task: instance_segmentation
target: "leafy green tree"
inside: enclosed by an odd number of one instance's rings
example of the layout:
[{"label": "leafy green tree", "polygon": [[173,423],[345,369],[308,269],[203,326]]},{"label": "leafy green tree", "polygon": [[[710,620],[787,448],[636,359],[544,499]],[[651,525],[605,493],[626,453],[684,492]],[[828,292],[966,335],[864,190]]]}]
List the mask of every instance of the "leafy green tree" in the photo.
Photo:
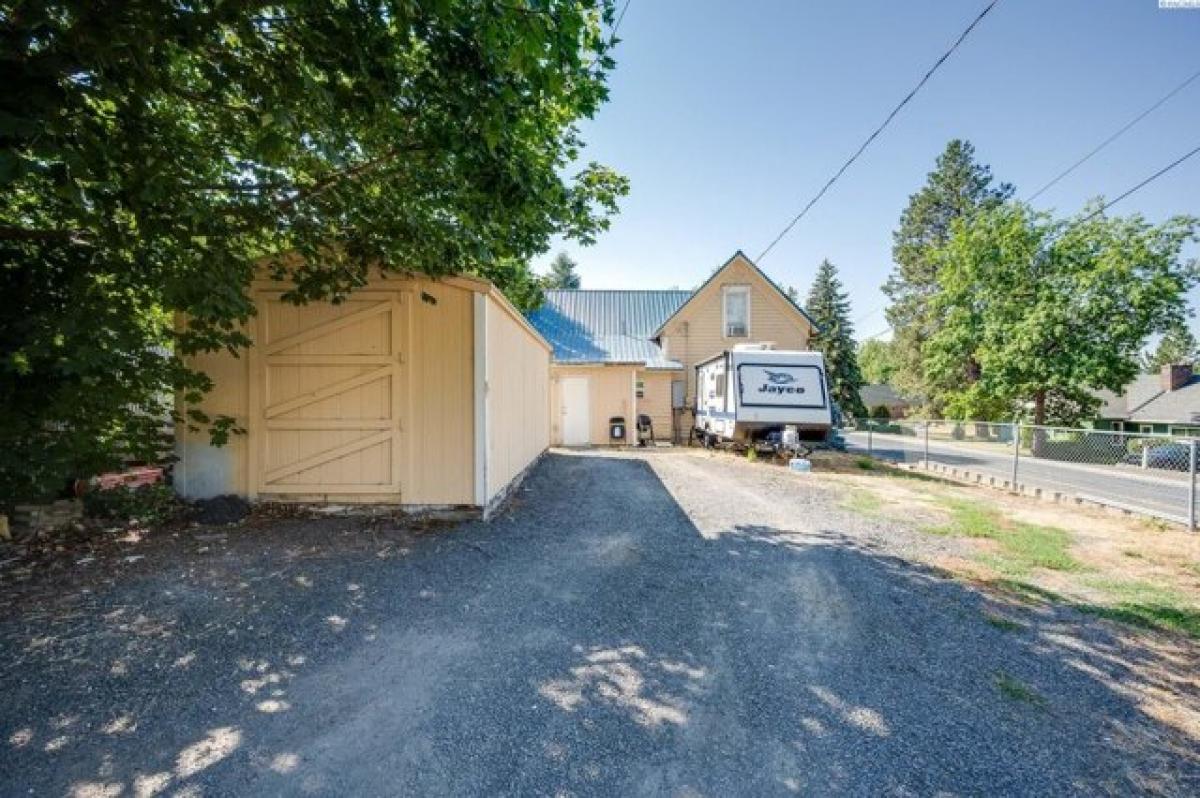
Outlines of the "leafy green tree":
[{"label": "leafy green tree", "polygon": [[892,350],[896,367],[894,371],[895,387],[909,396],[925,396],[932,412],[941,412],[942,395],[926,378],[922,354],[923,345],[940,327],[940,317],[932,311],[932,302],[939,289],[938,261],[934,254],[949,238],[954,222],[998,205],[1012,196],[1014,187],[1006,183],[994,185],[990,167],[976,162],[974,146],[969,142],[955,138],[947,144],[922,188],[911,196],[893,236],[893,271],[882,289],[892,301],[885,314],[893,330]]},{"label": "leafy green tree", "polygon": [[864,342],[859,346],[857,357],[864,382],[871,384],[890,384],[897,370],[892,344],[878,339],[871,339]]},{"label": "leafy green tree", "polygon": [[[185,367],[183,355],[247,345],[243,326],[254,312],[246,288],[258,268],[295,282],[287,298],[299,301],[344,297],[374,272],[479,273],[519,283],[531,278],[523,266],[556,235],[588,244],[605,228],[628,182],[602,165],[574,165],[583,145],[577,126],[606,100],[611,57],[612,0],[427,1],[208,0],[113,3],[29,0],[0,8],[0,297],[0,503],[55,492],[66,478],[111,466],[124,457],[153,457],[176,388],[194,405],[210,382]],[[186,422],[212,426],[217,442],[233,428],[233,419],[209,419],[193,408]]]},{"label": "leafy green tree", "polygon": [[478,267],[473,271],[476,275],[487,279],[501,288],[507,299],[522,312],[529,312],[541,306],[544,301],[544,280],[531,269],[526,262],[510,258],[506,258]]},{"label": "leafy green tree", "polygon": [[1200,346],[1184,321],[1176,321],[1167,328],[1154,352],[1144,357],[1143,368],[1147,371],[1157,371],[1166,365],[1180,363],[1200,363]]},{"label": "leafy green tree", "polygon": [[925,345],[926,369],[946,398],[948,414],[958,418],[1004,419],[1031,406],[1033,423],[1072,423],[1091,413],[1097,404],[1094,389],[1122,390],[1139,372],[1139,351],[1150,332],[1184,318],[1187,291],[1197,281],[1197,265],[1181,260],[1182,247],[1196,238],[1197,220],[1179,216],[1155,227],[1139,216],[1111,218],[1084,213],[1074,221],[1056,221],[1019,203],[1009,203],[955,223],[950,239],[937,253],[939,288],[931,307],[944,322]]},{"label": "leafy green tree", "polygon": [[560,252],[552,261],[549,272],[545,280],[546,287],[553,289],[579,289],[581,285],[581,280],[575,269],[577,263],[564,252]]},{"label": "leafy green tree", "polygon": [[867,413],[859,394],[863,383],[857,360],[848,295],[844,292],[835,266],[826,258],[819,266],[806,303],[806,310],[820,330],[812,336],[811,346],[824,355],[831,394],[845,415],[863,417]]}]

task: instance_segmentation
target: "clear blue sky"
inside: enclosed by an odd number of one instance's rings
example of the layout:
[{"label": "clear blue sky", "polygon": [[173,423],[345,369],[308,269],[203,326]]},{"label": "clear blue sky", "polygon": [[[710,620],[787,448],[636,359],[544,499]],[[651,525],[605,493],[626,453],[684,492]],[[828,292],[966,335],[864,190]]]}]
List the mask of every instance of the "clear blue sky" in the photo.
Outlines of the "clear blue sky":
[{"label": "clear blue sky", "polygon": [[[632,188],[610,230],[591,248],[565,247],[578,262],[584,288],[693,287],[739,247],[754,258],[943,52],[986,3],[925,0],[756,0],[744,3],[710,0],[633,0],[622,25],[610,101],[584,128],[590,157],[628,175]],[[1015,183],[1020,196],[1039,187],[1200,67],[1200,10],[1158,10],[1156,0],[1003,0],[827,196],[760,265],[773,278],[806,294],[817,263],[826,256],[838,265],[853,302],[859,337],[885,329],[880,287],[890,270],[891,233],[910,194],[918,189],[947,140],[968,138],[998,178]],[[1036,204],[1072,214],[1090,197],[1120,193],[1200,143],[1200,86],[1198,80],[1042,197]],[[1200,214],[1200,154],[1114,208],[1114,213],[1141,212],[1154,222],[1176,213]]]}]

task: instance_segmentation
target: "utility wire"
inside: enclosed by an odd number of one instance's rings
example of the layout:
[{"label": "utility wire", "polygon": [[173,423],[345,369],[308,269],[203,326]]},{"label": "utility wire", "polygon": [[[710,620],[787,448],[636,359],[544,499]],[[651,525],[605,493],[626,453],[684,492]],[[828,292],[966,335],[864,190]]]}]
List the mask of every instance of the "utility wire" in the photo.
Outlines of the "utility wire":
[{"label": "utility wire", "polygon": [[937,60],[916,85],[891,111],[880,125],[874,130],[854,153],[790,222],[783,229],[759,255],[756,261],[761,261],[791,230],[826,193],[911,100],[958,48],[967,37],[1000,0],[992,0],[988,4],[958,37],[947,51]]},{"label": "utility wire", "polygon": [[1142,120],[1200,77],[1200,70],[1197,71],[1111,135],[1089,152],[1028,197],[1027,202],[1031,202],[1055,185],[1109,145]]},{"label": "utility wire", "polygon": [[[1108,209],[1122,201],[1183,163],[1200,152],[1200,144],[1178,158],[1149,176],[1111,200],[1104,203],[1098,208],[1087,215],[1069,224],[1049,239],[1060,238],[1073,228],[1087,222],[1103,213]],[[869,340],[883,335],[892,330],[890,326],[883,330],[866,337],[863,341]]]},{"label": "utility wire", "polygon": [[1088,215],[1069,225],[1067,229],[1086,222],[1101,214],[1109,208],[1123,200],[1200,152],[1200,146],[1197,146],[1177,159],[1111,200],[1106,202]]},{"label": "utility wire", "polygon": [[626,0],[626,1],[613,26],[611,35],[615,37],[621,25],[627,11],[632,0]]}]

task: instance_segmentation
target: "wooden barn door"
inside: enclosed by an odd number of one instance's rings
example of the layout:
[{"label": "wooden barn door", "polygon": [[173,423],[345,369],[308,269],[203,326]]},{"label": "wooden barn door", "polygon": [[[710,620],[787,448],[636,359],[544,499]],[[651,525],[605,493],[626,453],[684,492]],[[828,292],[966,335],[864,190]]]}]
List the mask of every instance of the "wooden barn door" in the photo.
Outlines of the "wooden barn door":
[{"label": "wooden barn door", "polygon": [[400,292],[358,292],[342,304],[316,303],[299,306],[283,301],[279,293],[259,294],[258,345],[253,348],[251,410],[254,420],[251,471],[259,494],[299,494],[313,498],[400,501],[403,460],[402,432],[408,295]]}]

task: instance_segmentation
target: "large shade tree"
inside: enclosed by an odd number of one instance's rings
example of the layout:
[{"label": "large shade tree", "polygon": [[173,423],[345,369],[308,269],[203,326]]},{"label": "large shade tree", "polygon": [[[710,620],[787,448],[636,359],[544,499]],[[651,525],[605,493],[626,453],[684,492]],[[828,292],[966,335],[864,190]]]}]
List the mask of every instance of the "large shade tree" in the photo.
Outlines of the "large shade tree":
[{"label": "large shade tree", "polygon": [[960,418],[1009,419],[1029,407],[1033,423],[1073,423],[1088,415],[1096,406],[1095,389],[1121,390],[1138,374],[1140,349],[1151,332],[1182,320],[1186,311],[1186,292],[1197,282],[1197,265],[1180,258],[1185,243],[1196,238],[1197,220],[1181,216],[1153,226],[1139,216],[1112,218],[1087,210],[1074,220],[1058,221],[1018,203],[1009,203],[955,224],[948,242],[937,252],[939,289],[932,306],[943,322],[925,346],[925,369],[945,388],[948,414]]},{"label": "large shade tree", "polygon": [[864,381],[873,384],[891,384],[897,370],[896,358],[893,351],[893,343],[872,338],[863,342],[858,349],[857,358]]},{"label": "large shade tree", "polygon": [[[336,298],[364,283],[373,269],[431,274],[474,272],[529,288],[526,263],[556,235],[588,243],[604,228],[627,182],[597,163],[576,165],[582,143],[575,124],[604,102],[610,68],[612,0],[297,0],[271,3],[246,0],[139,0],[132,2],[17,0],[0,6],[0,290],[0,503],[55,491],[63,479],[153,451],[172,391],[181,387],[194,402],[209,382],[184,367],[181,354],[247,344],[240,327],[254,312],[244,288],[261,265],[293,280],[295,301]],[[212,423],[218,442],[233,422],[192,411],[191,423]],[[178,313],[189,319],[183,330],[172,329]]]},{"label": "large shade tree", "polygon": [[935,253],[949,238],[955,222],[997,205],[1011,197],[1014,187],[1005,183],[996,184],[989,166],[977,162],[974,147],[969,141],[955,139],[948,142],[922,187],[911,196],[893,236],[893,270],[883,288],[891,302],[885,314],[894,332],[890,350],[895,364],[894,385],[908,395],[925,397],[931,411],[940,413],[943,400],[939,386],[931,382],[925,370],[922,350],[925,342],[940,329],[941,319],[932,306],[939,289],[939,262]]}]

